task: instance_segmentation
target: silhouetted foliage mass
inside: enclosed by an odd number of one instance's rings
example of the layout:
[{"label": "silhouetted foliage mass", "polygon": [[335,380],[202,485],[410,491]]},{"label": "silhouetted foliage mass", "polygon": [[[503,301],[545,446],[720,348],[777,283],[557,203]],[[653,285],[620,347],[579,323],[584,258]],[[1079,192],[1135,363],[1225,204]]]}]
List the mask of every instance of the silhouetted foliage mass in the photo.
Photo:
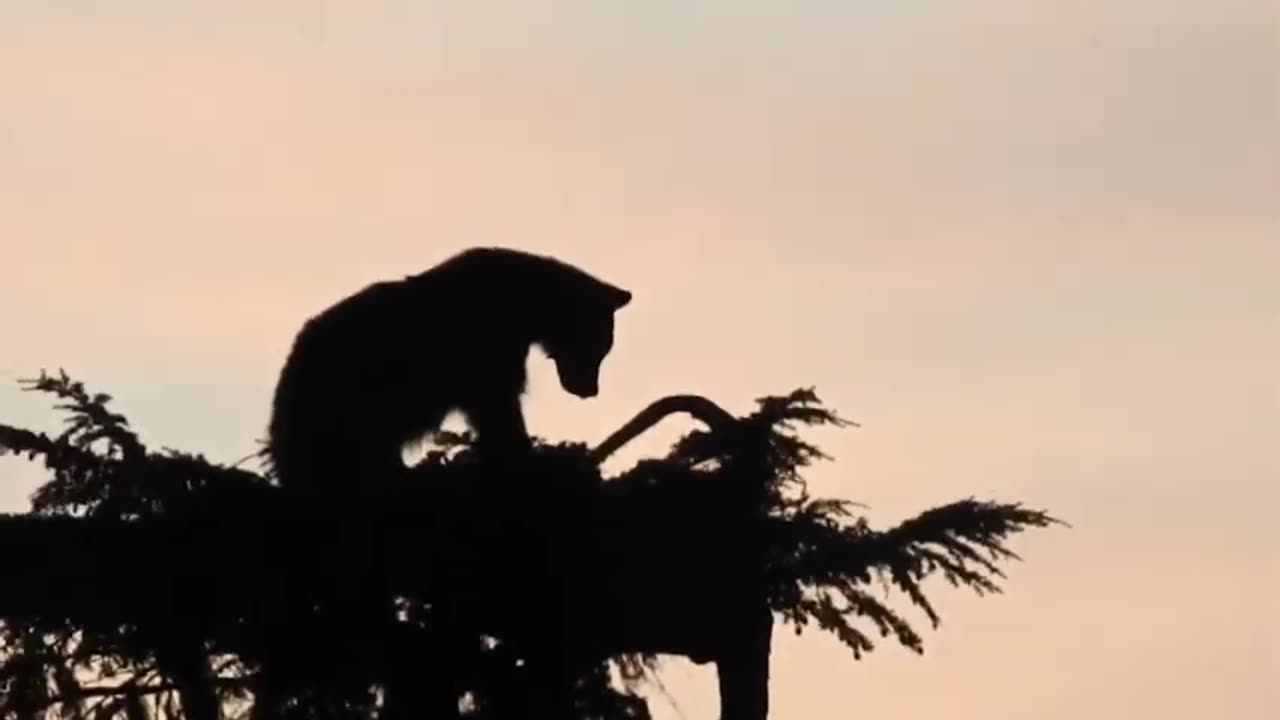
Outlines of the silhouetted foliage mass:
[{"label": "silhouetted foliage mass", "polygon": [[[287,668],[288,698],[266,717],[417,717],[419,700],[440,682],[466,718],[516,717],[540,667],[572,672],[572,717],[605,719],[649,717],[638,687],[659,654],[674,653],[719,665],[724,717],[764,717],[770,619],[831,631],[859,658],[884,637],[922,653],[923,639],[906,617],[872,593],[876,580],[903,593],[936,626],[940,620],[921,585],[932,574],[980,593],[999,592],[1000,562],[1017,557],[1004,544],[1015,532],[1058,522],[1040,510],[969,499],[934,508],[887,530],[874,530],[847,501],[810,497],[799,471],[825,455],[798,435],[800,426],[845,424],[808,390],[762,399],[753,414],[684,435],[663,458],[643,460],[617,477],[601,477],[598,453],[582,444],[539,442],[527,468],[491,467],[472,454],[465,434],[429,455],[386,495],[383,510],[367,521],[380,580],[369,588],[374,607],[395,606],[394,618],[350,618],[332,608],[333,510],[287,495],[266,476],[208,461],[200,455],[148,448],[103,396],[62,374],[27,381],[27,389],[52,394],[67,417],[67,429],[55,436],[0,424],[0,449],[43,461],[51,476],[33,495],[31,513],[0,517],[4,565],[0,599],[0,715],[17,720],[55,716],[72,720],[249,717],[262,667]],[[353,650],[371,631],[376,653]]]}]

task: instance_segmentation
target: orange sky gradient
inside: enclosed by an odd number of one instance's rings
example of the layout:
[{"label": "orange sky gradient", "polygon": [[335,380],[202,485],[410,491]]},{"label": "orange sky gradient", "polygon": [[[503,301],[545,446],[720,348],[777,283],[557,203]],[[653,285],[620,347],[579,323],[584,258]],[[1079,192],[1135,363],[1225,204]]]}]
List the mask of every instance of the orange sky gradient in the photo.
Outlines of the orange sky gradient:
[{"label": "orange sky gradient", "polygon": [[[1280,707],[1280,567],[1275,509],[1280,492],[1280,8],[1273,0],[1196,3],[1084,0],[865,3],[801,1],[600,3],[114,2],[17,0],[0,6],[0,304],[5,310],[0,383],[59,366],[115,397],[149,442],[236,461],[264,434],[271,387],[293,333],[309,314],[371,281],[413,273],[470,244],[504,244],[557,255],[634,291],[594,401],[561,393],[546,359],[533,359],[528,424],[543,437],[598,440],[647,402],[669,392],[700,392],[740,412],[756,397],[808,385],[861,428],[812,434],[837,459],[811,471],[813,492],[866,502],[877,525],[970,494],[1047,508],[1075,525],[1019,537],[1005,596],[978,599],[937,586],[943,628],[925,632],[925,657],[884,645],[860,664],[831,638],[778,631],[771,717],[1015,720],[1270,719]],[[676,703],[654,699],[659,719],[715,717],[711,671],[672,660],[662,678]],[[52,428],[58,417],[15,384],[0,391],[0,422]],[[41,475],[27,462],[0,462],[2,509],[20,512]],[[683,427],[674,422],[611,467],[662,449]]]}]

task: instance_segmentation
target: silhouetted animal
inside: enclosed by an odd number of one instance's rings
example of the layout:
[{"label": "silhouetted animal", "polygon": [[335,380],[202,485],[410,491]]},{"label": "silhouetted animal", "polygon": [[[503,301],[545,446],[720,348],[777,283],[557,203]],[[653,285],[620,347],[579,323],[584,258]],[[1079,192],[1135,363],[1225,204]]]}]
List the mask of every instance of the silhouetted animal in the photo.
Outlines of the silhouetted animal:
[{"label": "silhouetted animal", "polygon": [[563,389],[583,399],[597,395],[600,364],[613,347],[614,313],[629,303],[632,294],[558,260],[503,248],[475,248],[463,252],[420,274],[370,285],[309,320],[298,333],[279,378],[274,397],[268,447],[273,468],[282,485],[312,489],[352,489],[403,470],[403,445],[436,430],[451,411],[460,410],[476,434],[477,452],[503,454],[529,449],[529,442],[520,402],[526,383],[527,354],[536,343],[554,360]]}]

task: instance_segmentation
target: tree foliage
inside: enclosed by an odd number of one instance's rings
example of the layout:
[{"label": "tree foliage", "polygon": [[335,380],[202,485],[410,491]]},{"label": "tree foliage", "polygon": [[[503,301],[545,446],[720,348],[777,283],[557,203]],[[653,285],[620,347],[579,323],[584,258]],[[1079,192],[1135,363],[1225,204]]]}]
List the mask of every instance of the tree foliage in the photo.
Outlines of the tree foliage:
[{"label": "tree foliage", "polygon": [[802,426],[846,425],[808,389],[759,400],[756,412],[717,427],[689,432],[664,457],[645,460],[616,477],[603,478],[591,449],[580,443],[537,443],[535,459],[520,469],[494,469],[471,455],[466,435],[426,457],[385,500],[385,506],[365,529],[377,542],[378,589],[399,609],[376,660],[361,666],[340,638],[353,636],[347,618],[331,611],[334,512],[285,495],[269,477],[174,450],[148,448],[103,395],[66,376],[42,374],[25,387],[54,397],[67,425],[57,436],[0,424],[0,450],[42,461],[50,478],[33,493],[31,513],[0,517],[0,547],[7,562],[0,594],[0,715],[18,720],[57,716],[68,720],[159,717],[201,720],[246,714],[264,662],[284,663],[299,677],[291,717],[373,717],[394,675],[425,688],[447,666],[466,694],[463,713],[478,718],[505,716],[503,700],[521,680],[523,662],[551,643],[575,653],[581,672],[573,691],[575,712],[581,718],[647,718],[638,687],[659,653],[681,653],[699,662],[711,661],[737,627],[718,620],[742,593],[759,592],[772,615],[800,630],[812,625],[834,634],[860,659],[884,637],[923,653],[923,638],[904,614],[873,593],[876,585],[896,588],[937,627],[939,614],[922,587],[931,575],[982,594],[1000,592],[1001,563],[1018,557],[1005,544],[1016,532],[1059,522],[1045,513],[1013,504],[966,499],[931,509],[888,529],[874,530],[850,502],[809,496],[800,470],[827,456],[798,435]]}]

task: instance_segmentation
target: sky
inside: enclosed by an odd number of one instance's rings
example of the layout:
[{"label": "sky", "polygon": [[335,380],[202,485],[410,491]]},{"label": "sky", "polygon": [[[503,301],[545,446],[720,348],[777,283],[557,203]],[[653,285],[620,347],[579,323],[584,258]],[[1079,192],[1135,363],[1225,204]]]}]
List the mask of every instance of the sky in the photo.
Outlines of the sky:
[{"label": "sky", "polygon": [[[831,637],[777,631],[771,687],[777,720],[871,717],[1007,720],[1270,718],[1280,704],[1280,565],[1274,509],[1280,494],[1280,15],[1276,0],[1034,0],[587,2],[213,2],[0,0],[0,307],[7,309],[0,347],[0,422],[53,429],[59,421],[44,399],[7,382],[60,366],[115,399],[150,444],[193,450],[230,463],[254,451],[265,430],[271,388],[294,332],[307,317],[370,282],[414,273],[469,245],[501,244],[556,255],[632,291],[597,398],[583,402],[558,390],[549,360],[534,356],[526,410],[533,433],[554,439],[599,440],[653,398],[694,391],[746,413],[756,397],[808,386],[859,427],[808,434],[835,458],[808,473],[813,493],[861,501],[880,527],[935,505],[970,496],[1044,507],[1073,525],[1019,536],[1004,595],[980,599],[933,584],[944,625],[936,631],[901,598],[896,604],[926,632],[923,658],[887,644],[859,663]],[[652,704],[659,720],[715,717],[713,671],[670,660]],[[41,475],[23,460],[0,460],[0,511],[23,511]],[[617,459],[612,471],[665,448],[687,425],[672,420]]]}]

